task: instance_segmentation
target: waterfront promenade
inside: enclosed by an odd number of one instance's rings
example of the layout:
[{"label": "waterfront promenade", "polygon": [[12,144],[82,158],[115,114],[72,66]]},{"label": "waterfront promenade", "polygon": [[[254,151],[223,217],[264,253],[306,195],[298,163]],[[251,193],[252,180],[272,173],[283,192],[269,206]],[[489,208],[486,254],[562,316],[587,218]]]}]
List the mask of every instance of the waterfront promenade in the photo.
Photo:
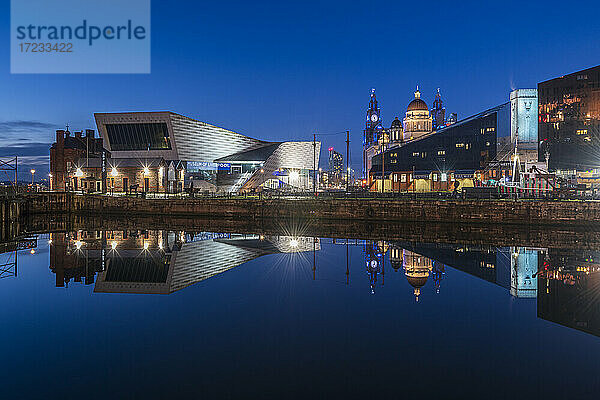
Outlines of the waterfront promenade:
[{"label": "waterfront promenade", "polygon": [[244,220],[275,219],[316,219],[342,221],[432,222],[463,224],[474,223],[514,225],[540,225],[600,227],[600,202],[592,201],[498,200],[417,199],[405,198],[314,198],[310,197],[284,198],[183,198],[150,199],[99,195],[80,195],[72,193],[39,193],[28,195],[25,212],[29,214],[60,213],[72,213],[84,215],[149,215],[156,216],[226,218]]}]

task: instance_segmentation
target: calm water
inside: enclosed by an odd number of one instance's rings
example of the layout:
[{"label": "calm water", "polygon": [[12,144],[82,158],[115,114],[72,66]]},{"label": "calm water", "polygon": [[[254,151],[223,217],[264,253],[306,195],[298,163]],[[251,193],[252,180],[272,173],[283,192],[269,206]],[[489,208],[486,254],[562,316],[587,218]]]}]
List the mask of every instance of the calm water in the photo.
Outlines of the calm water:
[{"label": "calm water", "polygon": [[141,230],[81,231],[41,234],[18,244],[23,250],[6,247],[0,257],[3,272],[0,281],[0,353],[4,366],[0,398],[409,398],[596,398],[600,385],[600,251],[552,248],[471,246],[458,244],[347,240],[293,236],[269,236]]}]

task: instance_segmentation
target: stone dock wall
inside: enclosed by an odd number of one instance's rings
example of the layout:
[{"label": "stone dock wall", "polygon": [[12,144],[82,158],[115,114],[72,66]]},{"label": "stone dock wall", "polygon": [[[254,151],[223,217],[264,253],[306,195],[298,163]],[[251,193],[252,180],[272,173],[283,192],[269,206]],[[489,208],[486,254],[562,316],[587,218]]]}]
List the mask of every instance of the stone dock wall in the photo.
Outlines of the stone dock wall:
[{"label": "stone dock wall", "polygon": [[67,212],[88,215],[139,215],[185,217],[196,216],[200,217],[254,220],[269,218],[284,219],[317,219],[343,221],[377,221],[510,224],[519,225],[600,226],[600,202],[588,201],[525,201],[503,200],[427,200],[381,199],[275,199],[214,198],[150,199],[93,195],[76,195],[72,193],[41,193],[28,197],[26,213],[30,214]]}]

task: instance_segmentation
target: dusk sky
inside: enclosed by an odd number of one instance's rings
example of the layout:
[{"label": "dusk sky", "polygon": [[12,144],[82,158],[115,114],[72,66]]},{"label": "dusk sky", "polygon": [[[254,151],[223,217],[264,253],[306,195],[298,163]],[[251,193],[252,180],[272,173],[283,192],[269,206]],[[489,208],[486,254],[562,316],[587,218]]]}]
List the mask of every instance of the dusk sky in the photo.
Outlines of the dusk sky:
[{"label": "dusk sky", "polygon": [[[54,138],[54,131],[69,124],[72,130],[95,129],[93,112],[168,110],[264,140],[312,140],[312,133],[351,132],[351,159],[353,167],[360,171],[362,131],[371,88],[376,88],[386,128],[396,116],[402,117],[418,83],[424,99],[430,107],[436,87],[441,89],[447,113],[456,112],[460,119],[507,101],[511,88],[536,87],[538,82],[600,64],[600,26],[593,17],[598,11],[598,2],[530,2],[514,1],[492,2],[471,1],[451,2],[344,2],[340,1],[300,2],[182,2],[153,0],[152,5],[152,73],[144,75],[11,75],[9,55],[10,1],[1,0],[0,16],[1,50],[4,56],[0,68],[0,156],[25,156],[22,172],[34,165],[44,177],[48,171],[48,148]],[[324,150],[330,146],[345,151],[345,135],[321,136]]]}]

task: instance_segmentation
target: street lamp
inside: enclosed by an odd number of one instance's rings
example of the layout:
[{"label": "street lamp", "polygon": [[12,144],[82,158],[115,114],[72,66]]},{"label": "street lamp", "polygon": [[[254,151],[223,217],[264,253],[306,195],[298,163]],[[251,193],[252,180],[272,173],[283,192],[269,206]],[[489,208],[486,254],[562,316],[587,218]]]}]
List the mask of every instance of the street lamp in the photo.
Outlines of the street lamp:
[{"label": "street lamp", "polygon": [[52,173],[50,173],[48,174],[49,180],[49,188],[51,192],[53,189],[53,183],[52,179],[53,177]]},{"label": "street lamp", "polygon": [[34,175],[36,171],[34,170],[36,169],[31,169],[31,172],[30,170],[32,177],[32,181],[31,183],[33,187],[34,181]]}]

